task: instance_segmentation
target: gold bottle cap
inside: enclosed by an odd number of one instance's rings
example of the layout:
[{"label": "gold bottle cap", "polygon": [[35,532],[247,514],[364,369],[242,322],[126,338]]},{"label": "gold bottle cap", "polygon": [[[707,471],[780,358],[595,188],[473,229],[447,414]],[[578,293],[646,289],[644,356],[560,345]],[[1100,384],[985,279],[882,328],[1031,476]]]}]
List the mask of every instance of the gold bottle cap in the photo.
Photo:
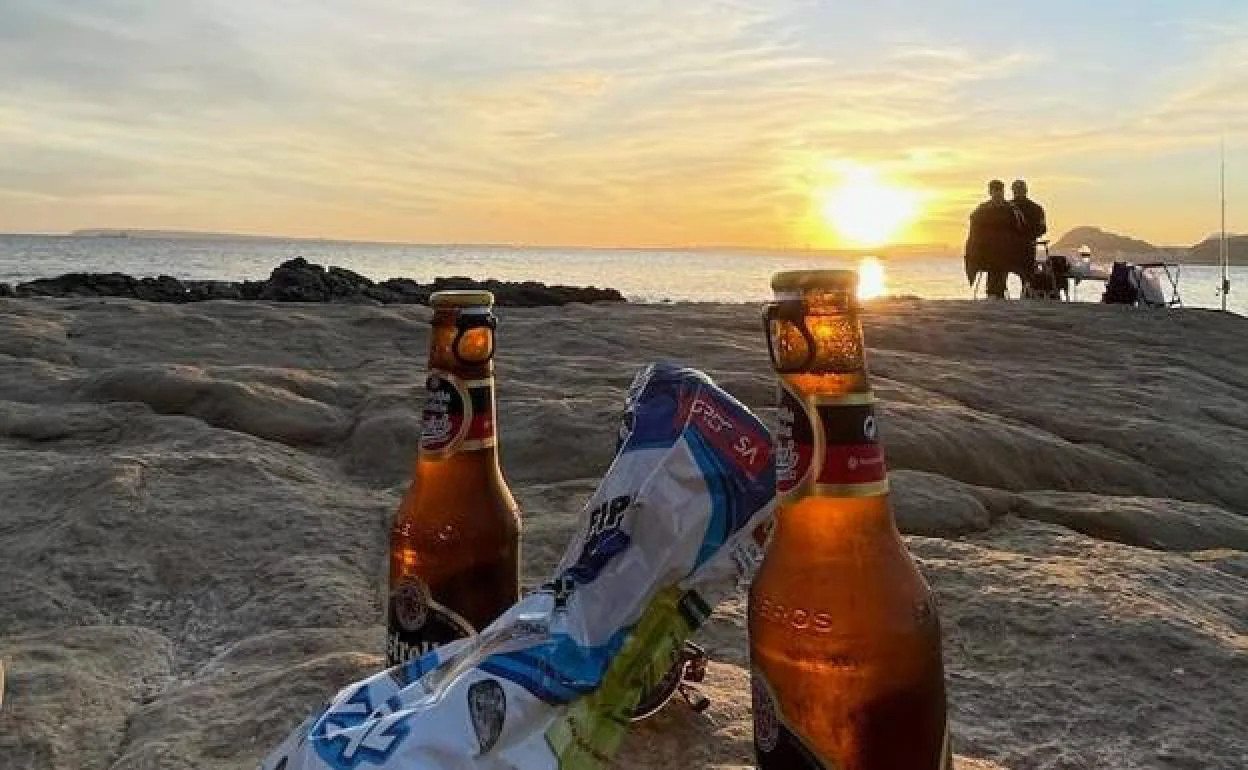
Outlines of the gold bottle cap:
[{"label": "gold bottle cap", "polygon": [[785,271],[774,274],[771,281],[772,292],[800,292],[805,290],[846,291],[853,293],[857,291],[858,275],[854,269],[826,269],[824,270],[805,270]]},{"label": "gold bottle cap", "polygon": [[491,307],[494,302],[494,295],[488,290],[445,290],[432,293],[429,299],[430,307]]}]

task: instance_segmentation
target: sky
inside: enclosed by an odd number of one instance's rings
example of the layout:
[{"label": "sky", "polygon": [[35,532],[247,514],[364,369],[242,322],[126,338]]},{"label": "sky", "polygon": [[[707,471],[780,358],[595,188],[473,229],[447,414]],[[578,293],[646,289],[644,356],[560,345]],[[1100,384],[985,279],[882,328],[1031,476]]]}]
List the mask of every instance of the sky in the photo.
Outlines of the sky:
[{"label": "sky", "polygon": [[57,232],[96,227],[183,229],[386,241],[611,246],[837,247],[849,245],[827,213],[827,194],[864,173],[913,202],[912,220],[891,236],[904,243],[961,245],[968,215],[991,177],[1027,179],[1054,232],[1089,223],[1167,245],[1193,243],[1218,229],[1219,140],[1227,141],[1228,230],[1248,230],[1248,4],[1241,0],[1051,0],[1041,3],[940,0],[669,0],[185,0],[0,0],[0,232]]}]

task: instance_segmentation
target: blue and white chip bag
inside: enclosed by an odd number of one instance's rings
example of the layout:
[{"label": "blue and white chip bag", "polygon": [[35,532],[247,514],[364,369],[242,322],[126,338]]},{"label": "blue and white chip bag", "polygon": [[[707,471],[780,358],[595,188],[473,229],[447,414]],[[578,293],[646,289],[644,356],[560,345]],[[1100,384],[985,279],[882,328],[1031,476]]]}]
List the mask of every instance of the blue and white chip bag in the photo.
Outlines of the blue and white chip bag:
[{"label": "blue and white chip bag", "polygon": [[759,554],[752,532],[773,514],[776,476],[769,433],[755,415],[697,370],[655,363],[640,371],[630,388],[616,458],[584,509],[583,521],[549,583],[519,601],[482,632],[343,688],[325,708],[301,724],[262,764],[262,770],[353,770],[360,768],[443,770],[586,770],[605,766],[617,750],[639,696],[671,670],[686,638],[707,618],[712,607],[756,564]]}]

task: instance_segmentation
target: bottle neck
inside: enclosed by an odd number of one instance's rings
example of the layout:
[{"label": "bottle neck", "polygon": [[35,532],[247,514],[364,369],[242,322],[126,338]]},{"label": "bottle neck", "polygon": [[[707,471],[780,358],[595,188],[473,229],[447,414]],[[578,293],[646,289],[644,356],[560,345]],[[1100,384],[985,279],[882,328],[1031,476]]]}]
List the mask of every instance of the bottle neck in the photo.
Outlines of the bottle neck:
[{"label": "bottle neck", "polygon": [[495,384],[492,357],[481,363],[466,364],[455,356],[451,344],[458,330],[452,324],[435,324],[431,338],[425,399],[422,416],[421,460],[439,461],[467,453],[484,455],[496,462],[497,433]]},{"label": "bottle neck", "polygon": [[887,471],[866,364],[866,351],[855,291],[856,283],[837,270],[824,275],[783,274],[772,281],[777,300],[764,307],[763,319],[770,358],[780,379],[778,416],[780,425],[775,437],[778,531],[799,537],[840,525],[859,535],[875,530],[897,536],[889,503]]},{"label": "bottle neck", "polygon": [[780,428],[777,437],[777,488],[782,506],[811,497],[832,498],[865,498],[886,496],[888,488],[885,458],[878,434],[874,397],[869,383],[861,325],[855,312],[815,313],[810,306],[790,304],[770,314],[768,330],[773,362],[778,368]]}]

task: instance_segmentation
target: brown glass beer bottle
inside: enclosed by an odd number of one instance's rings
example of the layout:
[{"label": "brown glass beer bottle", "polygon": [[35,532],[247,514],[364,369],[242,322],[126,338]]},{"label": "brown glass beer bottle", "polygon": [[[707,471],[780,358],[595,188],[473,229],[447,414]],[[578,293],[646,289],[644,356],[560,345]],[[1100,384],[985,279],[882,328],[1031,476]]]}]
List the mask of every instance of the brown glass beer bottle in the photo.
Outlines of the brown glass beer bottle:
[{"label": "brown glass beer bottle", "polygon": [[519,599],[519,510],[499,466],[493,369],[495,318],[492,312],[493,295],[486,291],[447,291],[433,294],[429,300],[433,310],[421,443],[410,484],[395,515],[390,535],[387,628],[387,666],[392,666],[424,654],[438,646],[480,631]]},{"label": "brown glass beer bottle", "polygon": [[748,617],[756,755],[761,770],[937,770],[952,767],[947,724],[940,628],[930,590],[909,555],[893,520],[883,451],[878,435],[856,297],[857,275],[851,270],[780,272],[772,280],[775,301],[766,308],[765,325],[771,359],[780,379],[776,453],[778,504],[768,548],[750,589]]}]

